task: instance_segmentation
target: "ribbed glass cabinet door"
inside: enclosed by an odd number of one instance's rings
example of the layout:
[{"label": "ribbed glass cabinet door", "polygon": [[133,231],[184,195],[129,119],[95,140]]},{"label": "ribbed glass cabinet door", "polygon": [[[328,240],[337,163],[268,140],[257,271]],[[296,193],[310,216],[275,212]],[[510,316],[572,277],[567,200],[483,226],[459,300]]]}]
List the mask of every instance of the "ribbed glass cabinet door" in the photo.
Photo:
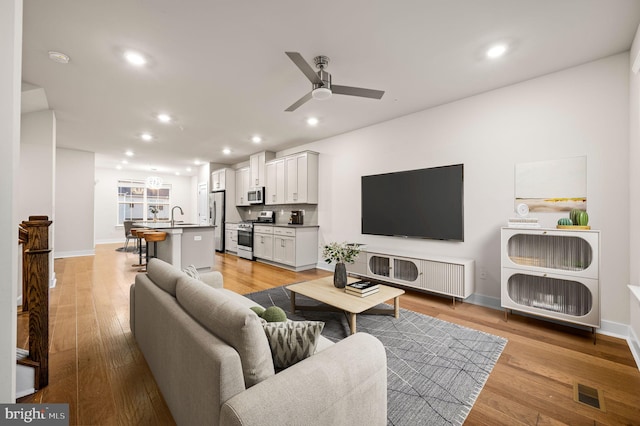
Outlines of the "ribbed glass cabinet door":
[{"label": "ribbed glass cabinet door", "polygon": [[369,270],[374,274],[380,276],[386,277],[390,277],[390,258],[382,256],[371,256],[369,260]]},{"label": "ribbed glass cabinet door", "polygon": [[589,243],[584,239],[572,236],[543,235],[519,233],[509,238],[507,246],[507,254],[514,264],[570,271],[582,271],[589,267],[593,261],[593,251]]},{"label": "ribbed glass cabinet door", "polygon": [[418,267],[414,261],[394,258],[394,268],[393,277],[398,280],[409,282],[414,282],[418,279],[419,275]]},{"label": "ribbed glass cabinet door", "polygon": [[585,316],[593,309],[593,298],[589,289],[583,284],[576,281],[530,275],[518,273],[508,277],[508,295],[517,304],[578,317]]}]

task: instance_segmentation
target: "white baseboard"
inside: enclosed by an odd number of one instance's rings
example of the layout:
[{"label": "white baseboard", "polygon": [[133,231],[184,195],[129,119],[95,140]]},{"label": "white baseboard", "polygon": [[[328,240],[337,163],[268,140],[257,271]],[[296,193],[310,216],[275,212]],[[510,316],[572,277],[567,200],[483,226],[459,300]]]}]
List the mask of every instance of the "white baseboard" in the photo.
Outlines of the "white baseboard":
[{"label": "white baseboard", "polygon": [[640,340],[634,331],[632,327],[628,327],[629,333],[627,338],[627,342],[631,351],[637,366],[640,370]]},{"label": "white baseboard", "polygon": [[107,239],[95,240],[95,244],[105,244],[122,243],[124,246],[126,239],[124,238],[116,238],[114,239]]},{"label": "white baseboard", "polygon": [[91,249],[93,250],[74,251],[62,252],[56,252],[54,253],[54,257],[55,259],[62,258],[79,257],[86,256],[95,256],[95,249]]}]

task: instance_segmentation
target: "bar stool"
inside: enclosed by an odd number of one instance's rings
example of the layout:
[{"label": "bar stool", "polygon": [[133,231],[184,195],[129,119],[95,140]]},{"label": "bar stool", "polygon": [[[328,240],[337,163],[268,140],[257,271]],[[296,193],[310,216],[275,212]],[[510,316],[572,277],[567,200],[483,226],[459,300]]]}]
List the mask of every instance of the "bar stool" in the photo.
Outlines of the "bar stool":
[{"label": "bar stool", "polygon": [[132,267],[142,267],[146,265],[142,263],[142,243],[143,235],[145,231],[148,231],[148,228],[133,228],[130,230],[132,235],[136,238],[136,244],[139,256],[139,260],[138,264],[133,264]]},{"label": "bar stool", "polygon": [[[148,265],[149,257],[149,242],[153,242],[154,244],[153,258],[157,257],[157,242],[161,241],[165,241],[168,233],[161,231],[150,231],[148,230],[143,233],[143,237],[146,243],[146,262]],[[139,271],[142,272],[146,272],[146,269]]]}]

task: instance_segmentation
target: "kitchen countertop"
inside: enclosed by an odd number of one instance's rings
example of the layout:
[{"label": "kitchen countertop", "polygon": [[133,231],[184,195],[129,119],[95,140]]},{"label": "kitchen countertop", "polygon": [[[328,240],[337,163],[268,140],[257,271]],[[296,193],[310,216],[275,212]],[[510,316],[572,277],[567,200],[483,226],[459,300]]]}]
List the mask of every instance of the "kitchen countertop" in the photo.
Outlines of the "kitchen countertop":
[{"label": "kitchen countertop", "polygon": [[190,223],[186,223],[176,222],[172,227],[170,222],[135,222],[132,226],[139,226],[146,227],[152,229],[170,229],[193,228],[214,228],[218,225],[202,225]]},{"label": "kitchen countertop", "polygon": [[320,226],[318,225],[307,225],[303,224],[303,225],[288,224],[284,224],[260,223],[256,223],[258,222],[254,223],[254,226],[270,226],[274,227],[293,228],[317,228]]}]

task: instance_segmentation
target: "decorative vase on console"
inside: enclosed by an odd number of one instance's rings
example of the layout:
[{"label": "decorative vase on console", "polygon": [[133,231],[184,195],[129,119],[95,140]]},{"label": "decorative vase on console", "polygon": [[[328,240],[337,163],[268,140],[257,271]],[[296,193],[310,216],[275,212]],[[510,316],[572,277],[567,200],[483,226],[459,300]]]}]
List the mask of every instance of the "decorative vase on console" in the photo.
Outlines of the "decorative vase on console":
[{"label": "decorative vase on console", "polygon": [[328,265],[335,261],[334,282],[334,286],[338,288],[345,288],[347,281],[346,263],[353,263],[360,252],[360,244],[348,243],[338,243],[334,242],[324,246],[323,252],[323,256]]}]

